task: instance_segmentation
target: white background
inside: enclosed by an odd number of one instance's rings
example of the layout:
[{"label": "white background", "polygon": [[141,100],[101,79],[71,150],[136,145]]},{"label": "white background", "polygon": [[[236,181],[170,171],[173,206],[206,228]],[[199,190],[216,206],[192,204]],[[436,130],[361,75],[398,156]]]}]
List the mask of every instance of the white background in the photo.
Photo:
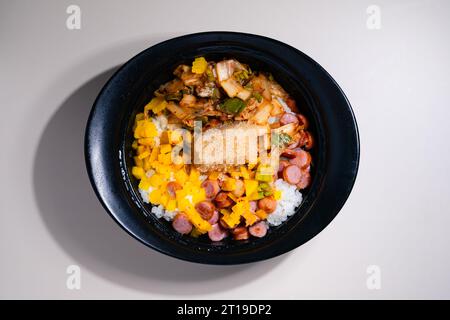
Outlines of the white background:
[{"label": "white background", "polygon": [[[446,1],[246,1],[214,1],[0,1],[0,131],[2,144],[0,163],[3,172],[0,182],[0,298],[144,298],[148,299],[263,298],[360,298],[364,299],[395,298],[450,298],[449,166],[450,48],[448,39],[450,3]],[[86,176],[83,155],[83,136],[86,119],[95,96],[115,68],[142,50],[163,40],[183,34],[211,30],[234,30],[264,35],[286,42],[309,55],[329,71],[346,93],[354,109],[360,129],[361,145],[360,171],[351,196],[339,215],[322,233],[297,250],[266,262],[234,267],[205,266],[178,261],[148,249],[124,233],[104,211],[96,199]],[[66,29],[66,9],[69,4],[80,5],[82,13],[81,31]],[[81,267],[81,290],[67,290],[66,285],[66,267],[73,264]],[[381,30],[368,30],[366,7],[375,3],[381,8]],[[366,267],[377,264],[381,269],[381,290],[368,290]]]}]

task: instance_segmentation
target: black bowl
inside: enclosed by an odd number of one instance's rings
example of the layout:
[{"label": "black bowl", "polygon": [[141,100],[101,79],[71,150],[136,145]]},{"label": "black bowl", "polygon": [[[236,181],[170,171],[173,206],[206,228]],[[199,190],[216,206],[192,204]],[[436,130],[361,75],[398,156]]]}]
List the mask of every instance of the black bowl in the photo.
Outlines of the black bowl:
[{"label": "black bowl", "polygon": [[[323,230],[337,214],[349,195],[356,177],[359,161],[359,139],[356,121],[350,105],[344,94],[332,77],[316,62],[298,50],[281,42],[269,38],[248,34],[228,32],[208,32],[183,36],[166,41],[146,49],[123,65],[105,85],[95,102],[88,121],[85,139],[85,154],[88,173],[95,192],[105,208],[121,227],[138,240],[150,247],[168,255],[189,261],[211,264],[238,264],[267,259],[282,254],[303,244]],[[137,182],[130,173],[132,165],[132,126],[134,117],[151,98],[154,90],[173,77],[172,71],[180,63],[190,63],[198,55],[214,60],[232,57],[249,64],[253,70],[268,71],[297,101],[301,112],[307,116],[311,123],[311,130],[316,140],[313,156],[314,161],[312,185],[303,194],[304,200],[293,216],[280,226],[271,228],[266,237],[259,239],[253,238],[247,241],[227,241],[212,243],[207,239],[182,236],[173,230],[170,224],[150,214],[151,206],[143,203],[137,190]]]}]

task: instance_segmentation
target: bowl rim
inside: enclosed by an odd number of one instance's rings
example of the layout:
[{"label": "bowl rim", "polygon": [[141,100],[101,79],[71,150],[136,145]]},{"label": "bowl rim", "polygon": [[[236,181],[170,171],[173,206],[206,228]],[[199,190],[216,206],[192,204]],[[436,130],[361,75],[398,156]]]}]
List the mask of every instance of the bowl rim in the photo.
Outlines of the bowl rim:
[{"label": "bowl rim", "polygon": [[[142,243],[162,253],[179,259],[206,264],[240,264],[269,259],[287,252],[305,243],[318,234],[333,220],[345,204],[355,183],[359,167],[360,155],[360,146],[359,131],[354,112],[344,92],[330,74],[317,62],[296,48],[277,40],[263,36],[246,33],[225,31],[210,31],[184,35],[166,40],[143,50],[123,64],[111,77],[103,87],[95,100],[87,122],[85,134],[85,146],[84,151],[87,170],[90,181],[96,195],[110,216],[130,235]],[[123,200],[117,199],[117,195],[106,187],[108,181],[95,171],[100,155],[99,137],[100,131],[98,125],[93,123],[102,115],[97,111],[100,107],[100,102],[110,88],[112,83],[124,70],[141,56],[153,48],[173,42],[189,40],[203,36],[211,41],[227,41],[234,40],[240,42],[243,38],[256,40],[279,46],[294,53],[300,58],[311,64],[334,88],[341,99],[341,104],[347,112],[347,126],[342,129],[353,138],[352,154],[348,157],[350,161],[346,170],[347,176],[345,182],[347,188],[337,196],[336,204],[332,205],[334,211],[327,217],[327,221],[320,221],[320,226],[308,235],[303,237],[301,241],[285,236],[283,241],[289,241],[289,243],[275,242],[276,246],[254,255],[236,255],[231,260],[205,256],[185,255],[181,254],[179,250],[167,250],[165,240],[155,235],[148,235],[144,238],[138,224],[126,218],[118,212],[119,208],[123,209]]]}]

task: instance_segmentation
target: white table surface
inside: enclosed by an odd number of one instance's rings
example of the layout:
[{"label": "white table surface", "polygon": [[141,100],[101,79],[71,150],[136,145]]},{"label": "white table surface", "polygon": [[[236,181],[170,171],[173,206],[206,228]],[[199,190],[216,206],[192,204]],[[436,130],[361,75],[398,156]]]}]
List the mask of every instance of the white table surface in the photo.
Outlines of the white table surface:
[{"label": "white table surface", "polygon": [[[177,2],[173,0],[155,1],[16,1],[0,0],[0,130],[2,141],[0,163],[3,173],[0,185],[0,298],[54,298],[71,299],[94,298],[181,299],[250,299],[359,298],[363,299],[398,298],[450,298],[450,174],[449,165],[450,105],[450,47],[448,39],[450,2],[446,1],[201,1]],[[96,95],[113,70],[138,52],[163,40],[183,34],[211,30],[230,30],[260,34],[281,40],[305,52],[327,69],[345,91],[354,109],[360,129],[361,160],[358,178],[348,202],[333,222],[311,241],[290,253],[268,261],[249,265],[229,267],[205,266],[179,261],[148,249],[123,232],[103,210],[91,189],[85,170],[83,154],[83,132],[87,116]],[[69,290],[66,286],[66,267],[77,264],[81,270],[81,290]],[[66,7],[76,3],[81,9],[81,30],[68,30]],[[381,30],[371,30],[366,27],[367,6],[377,4],[381,11]],[[381,271],[381,289],[369,290],[366,284],[369,265],[378,265]]]}]

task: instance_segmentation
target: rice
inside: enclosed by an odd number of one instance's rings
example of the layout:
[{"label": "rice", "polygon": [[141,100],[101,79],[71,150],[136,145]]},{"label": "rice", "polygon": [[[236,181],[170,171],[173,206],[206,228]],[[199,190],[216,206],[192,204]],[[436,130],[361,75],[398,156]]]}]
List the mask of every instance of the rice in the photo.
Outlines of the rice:
[{"label": "rice", "polygon": [[152,191],[146,190],[139,188],[139,191],[142,198],[145,203],[149,203],[149,193]]},{"label": "rice", "polygon": [[297,190],[295,185],[290,184],[279,178],[275,183],[276,189],[282,192],[281,199],[277,201],[277,205],[276,210],[272,213],[268,215],[267,221],[269,224],[269,226],[277,226],[286,221],[288,217],[293,215],[295,213],[295,209],[301,204],[302,200],[302,194]]},{"label": "rice", "polygon": [[152,213],[159,219],[159,218],[163,218],[168,221],[171,221],[175,217],[178,212],[177,210],[171,211],[165,210],[163,206],[161,205],[157,206],[153,206],[151,210]]}]

